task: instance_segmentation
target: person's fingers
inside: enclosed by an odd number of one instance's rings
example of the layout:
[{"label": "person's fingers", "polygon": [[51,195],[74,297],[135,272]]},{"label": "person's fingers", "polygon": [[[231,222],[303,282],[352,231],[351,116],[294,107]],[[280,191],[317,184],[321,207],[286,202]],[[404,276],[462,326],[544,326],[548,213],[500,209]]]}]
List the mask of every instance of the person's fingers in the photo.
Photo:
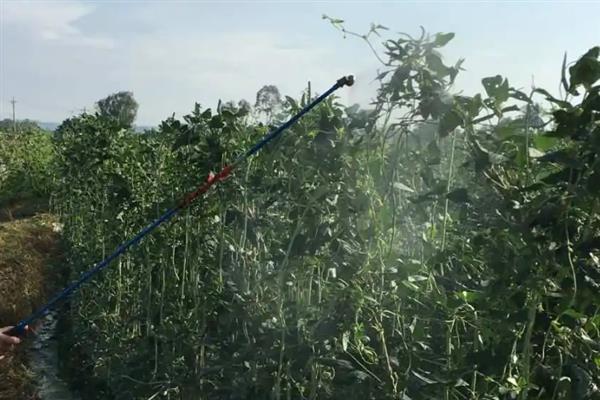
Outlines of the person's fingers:
[{"label": "person's fingers", "polygon": [[13,328],[15,327],[13,326],[6,326],[8,327],[4,327],[0,328],[0,333],[3,333],[9,331]]},{"label": "person's fingers", "polygon": [[20,338],[12,336],[1,334],[0,335],[0,341],[2,341],[7,344],[18,344],[21,342]]},{"label": "person's fingers", "polygon": [[10,326],[6,327],[0,328],[0,342],[3,342],[7,344],[17,344],[21,342],[21,341],[18,337],[12,336],[3,333],[10,331],[13,327],[14,326]]}]

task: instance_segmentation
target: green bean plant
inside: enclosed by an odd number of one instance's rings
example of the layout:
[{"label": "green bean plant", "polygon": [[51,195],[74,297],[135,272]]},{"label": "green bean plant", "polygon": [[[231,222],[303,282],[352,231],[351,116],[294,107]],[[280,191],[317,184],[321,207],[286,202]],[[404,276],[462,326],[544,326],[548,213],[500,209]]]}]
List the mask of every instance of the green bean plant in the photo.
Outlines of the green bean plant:
[{"label": "green bean plant", "polygon": [[[64,326],[63,349],[73,381],[86,398],[143,399],[420,399],[597,398],[600,373],[598,295],[600,231],[598,216],[599,70],[597,46],[563,71],[564,95],[561,99],[538,87],[527,94],[510,86],[507,79],[497,76],[482,79],[484,92],[470,96],[453,94],[453,85],[463,60],[447,66],[440,51],[455,35],[448,33],[383,39],[384,56],[372,42],[373,35],[382,38],[387,29],[375,24],[365,36],[348,31],[341,20],[328,19],[346,35],[364,38],[382,64],[377,94],[370,109],[343,106],[336,97],[328,99],[204,198],[143,241],[72,299]],[[196,104],[187,116],[166,118],[157,129],[139,135],[99,115],[84,114],[64,121],[55,135],[59,183],[53,206],[63,221],[68,263],[74,278],[159,215],[202,181],[210,170],[216,171],[269,131],[270,126],[248,117],[248,107],[230,104],[212,109]],[[309,88],[298,98],[286,96],[275,122],[292,115],[316,96]]]}]

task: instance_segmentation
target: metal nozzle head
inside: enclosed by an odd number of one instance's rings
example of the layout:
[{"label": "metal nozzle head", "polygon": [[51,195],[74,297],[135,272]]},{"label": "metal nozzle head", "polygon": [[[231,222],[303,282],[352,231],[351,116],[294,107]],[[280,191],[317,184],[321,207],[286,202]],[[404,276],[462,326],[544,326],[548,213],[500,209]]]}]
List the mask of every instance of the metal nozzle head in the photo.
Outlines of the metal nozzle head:
[{"label": "metal nozzle head", "polygon": [[340,87],[347,86],[352,86],[354,83],[354,76],[352,75],[347,75],[349,76],[345,76],[339,79],[337,82]]}]

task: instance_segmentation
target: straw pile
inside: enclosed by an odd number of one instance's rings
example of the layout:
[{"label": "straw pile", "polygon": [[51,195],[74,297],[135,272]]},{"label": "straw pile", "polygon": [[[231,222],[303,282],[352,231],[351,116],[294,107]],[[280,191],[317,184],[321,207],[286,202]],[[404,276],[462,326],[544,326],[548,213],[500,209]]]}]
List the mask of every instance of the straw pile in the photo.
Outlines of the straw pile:
[{"label": "straw pile", "polygon": [[[59,235],[55,230],[56,219],[48,214],[40,214],[30,218],[0,223],[0,326],[14,325],[20,319],[26,316],[46,300],[50,290],[46,282],[55,281],[57,268],[53,268],[60,262]],[[23,343],[4,355],[4,359],[0,360],[0,399],[34,399],[31,384],[31,379],[23,352]]]}]

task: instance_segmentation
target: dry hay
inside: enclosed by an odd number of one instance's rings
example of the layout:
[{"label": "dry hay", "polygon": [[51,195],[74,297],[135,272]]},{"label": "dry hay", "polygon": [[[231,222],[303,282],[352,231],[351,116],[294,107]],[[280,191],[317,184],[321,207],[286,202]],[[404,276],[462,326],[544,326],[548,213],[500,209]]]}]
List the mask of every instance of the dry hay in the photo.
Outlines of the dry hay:
[{"label": "dry hay", "polygon": [[[0,224],[0,326],[14,325],[18,320],[28,315],[43,303],[48,294],[48,288],[46,282],[53,280],[50,276],[56,272],[52,268],[60,259],[59,238],[53,227],[57,220],[49,214],[41,214],[30,218]],[[22,345],[18,345],[15,351],[5,354],[5,358],[0,361],[0,400],[19,399],[32,399],[30,387],[31,381],[22,352]]]}]

